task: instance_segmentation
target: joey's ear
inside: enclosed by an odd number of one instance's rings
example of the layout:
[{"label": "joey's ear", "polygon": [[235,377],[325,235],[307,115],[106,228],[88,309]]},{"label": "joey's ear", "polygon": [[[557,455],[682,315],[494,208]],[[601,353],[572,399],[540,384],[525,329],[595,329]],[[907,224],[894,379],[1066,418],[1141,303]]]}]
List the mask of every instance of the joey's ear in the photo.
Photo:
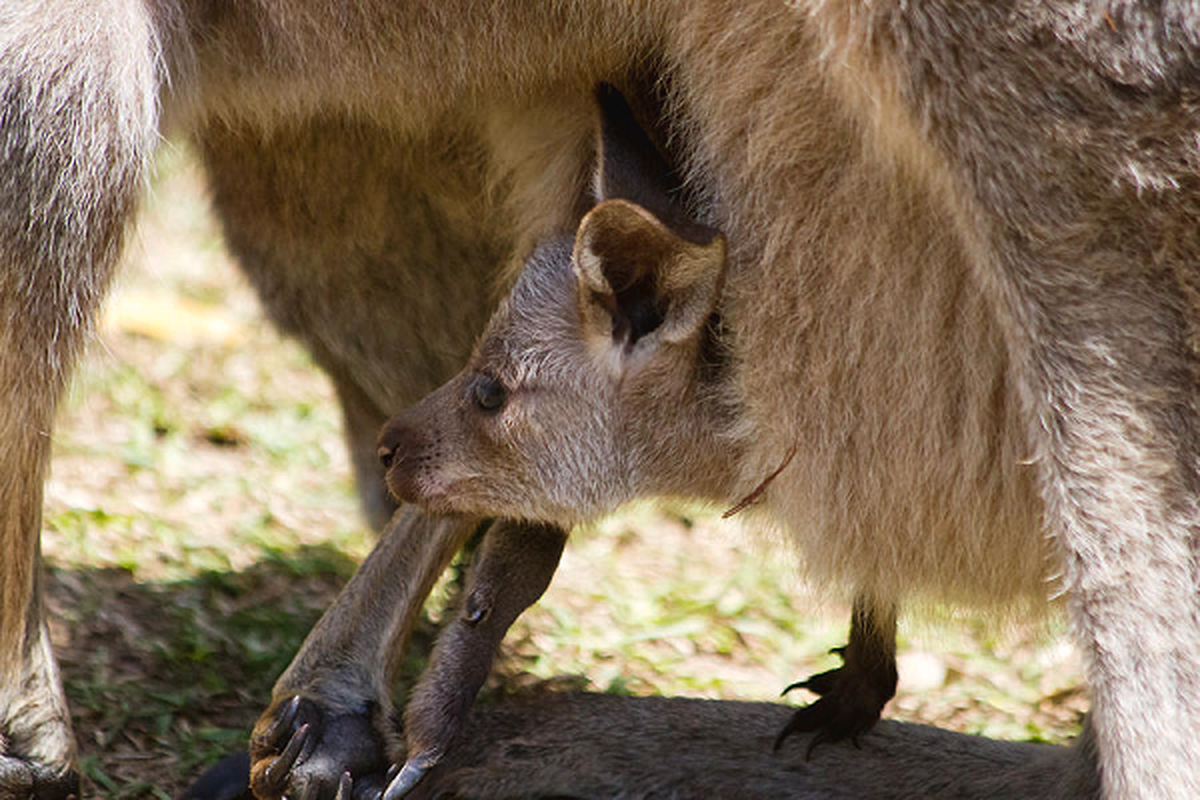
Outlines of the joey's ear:
[{"label": "joey's ear", "polygon": [[599,204],[583,218],[577,231],[573,262],[578,281],[581,318],[589,333],[624,357],[647,350],[664,341],[681,342],[700,331],[715,307],[725,273],[725,242],[716,232],[692,219],[679,199],[680,180],[639,125],[623,96],[612,85],[600,84],[595,91],[601,119],[596,185]]},{"label": "joey's ear", "polygon": [[572,262],[579,285],[580,316],[589,335],[604,339],[617,352],[626,356],[652,348],[663,341],[682,342],[699,332],[714,309],[723,283],[725,260],[725,241],[715,233],[705,242],[695,242],[680,236],[647,210],[627,200],[604,201],[584,217],[577,232]]},{"label": "joey's ear", "polygon": [[714,233],[691,218],[681,200],[682,181],[670,164],[662,157],[650,138],[637,122],[630,106],[618,90],[610,84],[600,82],[595,91],[600,119],[597,167],[595,177],[595,198],[597,202],[616,199],[628,200],[646,210],[677,234],[696,242],[711,242]]},{"label": "joey's ear", "polygon": [[658,152],[653,143],[637,122],[632,110],[620,92],[610,84],[599,83],[595,92],[600,118],[597,169],[595,179],[596,198],[598,202],[610,199],[627,199],[662,217],[662,203],[669,203],[671,194],[680,184],[678,177]]}]

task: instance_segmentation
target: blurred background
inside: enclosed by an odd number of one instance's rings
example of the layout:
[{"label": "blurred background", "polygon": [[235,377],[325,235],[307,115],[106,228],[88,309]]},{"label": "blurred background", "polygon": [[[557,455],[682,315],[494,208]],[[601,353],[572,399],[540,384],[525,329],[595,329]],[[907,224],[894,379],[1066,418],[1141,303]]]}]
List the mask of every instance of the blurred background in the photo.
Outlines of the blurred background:
[{"label": "blurred background", "polygon": [[[207,209],[203,181],[187,148],[167,144],[96,337],[74,380],[56,429],[43,528],[51,624],[83,757],[86,795],[116,798],[173,798],[206,766],[243,745],[276,677],[374,541],[358,510],[332,389],[298,345],[283,339],[263,321],[252,293],[226,254]],[[829,649],[845,642],[850,610],[800,583],[787,543],[697,509],[644,505],[574,533],[547,596],[513,627],[481,703],[544,681],[605,692],[774,700],[784,685],[839,663]],[[1036,624],[981,619],[959,609],[933,608],[900,620],[900,691],[884,715],[997,737],[1061,742],[1077,734],[1084,703],[1077,655],[1064,637],[1060,617]],[[401,698],[420,670],[457,571],[452,569],[431,600],[396,690]]]}]

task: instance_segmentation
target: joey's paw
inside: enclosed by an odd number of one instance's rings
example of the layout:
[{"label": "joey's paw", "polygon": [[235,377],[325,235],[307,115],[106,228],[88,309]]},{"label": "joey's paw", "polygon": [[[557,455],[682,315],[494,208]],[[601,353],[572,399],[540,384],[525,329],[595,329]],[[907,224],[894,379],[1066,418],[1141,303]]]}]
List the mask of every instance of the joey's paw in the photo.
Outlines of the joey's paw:
[{"label": "joey's paw", "polygon": [[805,756],[810,757],[819,744],[850,739],[857,746],[859,736],[869,731],[879,719],[883,708],[895,693],[897,676],[894,665],[890,662],[871,669],[854,668],[851,664],[815,675],[806,680],[792,684],[784,690],[784,694],[801,687],[819,695],[819,699],[809,705],[797,710],[777,736],[774,745],[777,750],[792,733],[813,733]]},{"label": "joey's paw", "polygon": [[387,782],[384,742],[376,728],[374,708],[357,713],[331,712],[313,700],[298,695],[272,706],[259,720],[250,741],[250,785],[257,797],[272,800],[286,796],[297,800],[378,800]]},{"label": "joey's paw", "polygon": [[66,800],[80,797],[79,775],[70,769],[57,769],[10,754],[0,754],[0,797],[7,798],[14,797],[35,800]]}]

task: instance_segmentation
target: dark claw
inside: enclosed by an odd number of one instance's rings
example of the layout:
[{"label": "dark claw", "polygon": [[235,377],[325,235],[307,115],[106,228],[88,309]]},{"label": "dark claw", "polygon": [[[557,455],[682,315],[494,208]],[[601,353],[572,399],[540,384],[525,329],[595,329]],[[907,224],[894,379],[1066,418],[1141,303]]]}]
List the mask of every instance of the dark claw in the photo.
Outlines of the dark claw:
[{"label": "dark claw", "polygon": [[[795,682],[787,686],[782,692],[781,696],[797,689],[804,689],[812,692],[820,696],[824,696],[835,691],[841,677],[842,667],[814,675],[804,680]],[[845,648],[834,648],[836,650]]]},{"label": "dark claw", "polygon": [[291,770],[295,765],[298,757],[307,741],[310,728],[310,723],[305,723],[298,728],[289,741],[286,747],[276,761],[277,764],[284,765],[287,770]]},{"label": "dark claw", "polygon": [[431,764],[418,764],[416,760],[410,758],[389,785],[382,800],[398,800],[410,792],[420,781]]},{"label": "dark claw", "polygon": [[[806,759],[810,757],[818,745],[837,741],[846,738],[847,734],[839,730],[836,705],[819,699],[817,702],[799,709],[795,712],[789,721],[777,735],[774,742],[774,750],[778,751],[785,740],[794,733],[814,732],[806,751]],[[850,734],[853,738],[857,747],[857,732]]]},{"label": "dark claw", "polygon": [[287,786],[288,775],[296,763],[298,757],[306,741],[310,729],[309,724],[305,722],[292,736],[283,752],[272,761],[265,769],[263,779],[266,789],[274,794],[282,795]]},{"label": "dark claw", "polygon": [[264,732],[260,735],[259,740],[263,748],[277,748],[286,732],[290,729],[296,718],[300,704],[300,695],[294,695],[290,701],[286,704]]},{"label": "dark claw", "polygon": [[352,778],[350,773],[346,770],[342,775],[339,781],[337,792],[335,796],[335,800],[351,800],[352,796]]},{"label": "dark claw", "polygon": [[298,694],[293,696],[289,702],[285,705],[282,713],[273,726],[272,735],[276,735],[276,729],[285,727],[290,728],[296,719],[300,705],[301,698]]}]

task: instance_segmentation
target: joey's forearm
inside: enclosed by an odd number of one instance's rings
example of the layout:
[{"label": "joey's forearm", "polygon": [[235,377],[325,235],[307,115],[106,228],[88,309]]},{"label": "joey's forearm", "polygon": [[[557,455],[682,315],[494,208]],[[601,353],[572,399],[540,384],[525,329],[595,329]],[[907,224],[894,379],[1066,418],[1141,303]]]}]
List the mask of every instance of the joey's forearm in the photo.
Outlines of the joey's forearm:
[{"label": "joey's forearm", "polygon": [[318,687],[327,700],[336,702],[341,694],[348,693],[347,701],[359,700],[364,686],[356,685],[359,680],[375,684],[379,694],[385,697],[406,640],[433,585],[478,523],[466,518],[436,519],[410,508],[401,509],[381,534],[377,545],[305,641],[298,655],[276,685],[276,696],[300,689]]}]

